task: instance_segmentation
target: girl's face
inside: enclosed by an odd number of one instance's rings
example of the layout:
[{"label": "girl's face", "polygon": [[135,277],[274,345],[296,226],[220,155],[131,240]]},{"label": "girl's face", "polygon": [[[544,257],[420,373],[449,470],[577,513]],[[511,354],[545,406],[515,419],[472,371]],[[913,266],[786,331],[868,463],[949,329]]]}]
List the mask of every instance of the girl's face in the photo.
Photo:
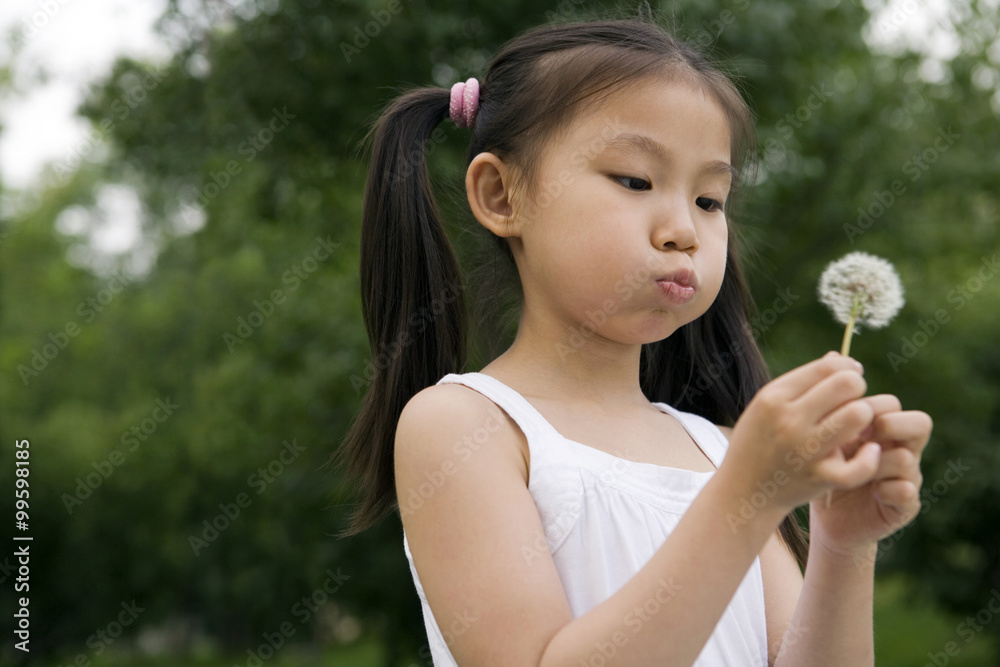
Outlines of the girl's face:
[{"label": "girl's face", "polygon": [[731,184],[729,125],[721,107],[707,92],[681,81],[650,80],[616,94],[577,119],[546,146],[537,174],[535,197],[515,208],[519,232],[513,247],[525,294],[525,306],[555,317],[564,328],[574,326],[587,335],[629,344],[641,344],[663,339],[706,312],[720,290],[725,268],[728,232],[723,209]]}]

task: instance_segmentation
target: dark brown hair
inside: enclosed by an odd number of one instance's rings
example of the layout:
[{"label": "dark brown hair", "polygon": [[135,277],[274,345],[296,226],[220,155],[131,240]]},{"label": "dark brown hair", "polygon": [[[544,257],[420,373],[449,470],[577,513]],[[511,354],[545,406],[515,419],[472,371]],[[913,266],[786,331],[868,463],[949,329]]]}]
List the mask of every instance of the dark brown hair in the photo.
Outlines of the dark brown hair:
[{"label": "dark brown hair", "polygon": [[[331,461],[342,467],[360,492],[361,501],[342,537],[366,530],[398,506],[394,477],[394,434],[399,415],[411,397],[449,373],[466,372],[467,316],[459,262],[443,226],[426,167],[427,143],[436,127],[449,114],[450,90],[426,86],[403,93],[387,105],[368,134],[372,149],[363,202],[360,263],[363,315],[372,353],[372,374],[359,413]],[[710,92],[724,111],[730,126],[732,164],[739,174],[748,175],[755,165],[756,149],[753,115],[731,78],[692,46],[676,39],[649,18],[580,21],[534,27],[505,44],[493,58],[481,83],[480,105],[472,127],[466,165],[480,152],[491,152],[513,166],[525,193],[534,193],[536,169],[546,142],[589,105],[652,76],[680,77]],[[738,257],[739,240],[730,232],[724,281],[709,311],[664,340],[642,346],[640,383],[646,398],[701,415],[717,424],[732,425],[760,387],[769,380],[769,372],[747,322],[753,305]],[[780,532],[801,566],[806,566],[807,538],[792,512],[781,524]],[[491,253],[510,277],[516,270],[507,239],[489,233]],[[496,319],[497,293],[492,287],[479,292],[489,303],[475,306],[485,320]],[[739,180],[752,183],[752,178],[737,179],[727,202],[727,217],[742,188]]]}]

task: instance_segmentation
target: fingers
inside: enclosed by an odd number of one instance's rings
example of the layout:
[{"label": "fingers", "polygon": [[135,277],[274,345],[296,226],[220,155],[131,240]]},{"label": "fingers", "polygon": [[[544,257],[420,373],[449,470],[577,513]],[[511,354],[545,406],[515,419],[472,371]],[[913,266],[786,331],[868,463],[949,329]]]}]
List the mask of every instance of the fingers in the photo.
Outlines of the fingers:
[{"label": "fingers", "polygon": [[892,508],[901,514],[915,515],[919,509],[920,505],[919,489],[915,483],[906,479],[891,479],[881,481],[874,485],[873,492],[876,498],[886,505]]},{"label": "fingers", "polygon": [[874,419],[872,433],[867,439],[878,441],[889,446],[895,445],[904,447],[914,454],[919,456],[927,445],[933,425],[933,420],[926,413],[916,410],[891,412],[879,415]]},{"label": "fingers", "polygon": [[858,371],[861,367],[860,363],[853,359],[832,351],[822,357],[790,371],[772,381],[773,386],[772,390],[778,394],[778,398],[788,401],[796,399],[826,377],[840,370],[851,370]]},{"label": "fingers", "polygon": [[[859,433],[871,423],[873,418],[873,410],[868,401],[860,400],[853,400],[839,407],[817,424],[815,428],[814,435],[806,444],[806,449],[816,455],[823,457],[829,451],[835,448],[846,449],[845,445],[860,443]],[[847,453],[842,453],[842,457],[846,457]]]},{"label": "fingers", "polygon": [[[874,477],[873,493],[876,499],[900,514],[906,516],[915,515],[921,506],[919,493],[923,480],[923,476],[919,466],[919,453],[904,446],[883,450],[880,462]],[[923,421],[923,417],[907,421],[915,422]]]},{"label": "fingers", "polygon": [[920,508],[919,490],[924,480],[919,465],[919,456],[907,447],[884,449],[876,442],[869,442],[864,444],[850,460],[844,460],[844,451],[839,449],[817,465],[817,472],[823,480],[832,483],[837,489],[850,490],[872,481],[872,494],[876,499],[902,516],[914,516]]},{"label": "fingers", "polygon": [[890,479],[907,479],[919,487],[922,483],[923,479],[917,455],[907,448],[902,447],[887,449],[883,448],[878,468],[874,475],[873,479],[877,480]]},{"label": "fingers", "polygon": [[859,433],[858,437],[844,447],[845,455],[849,459],[858,448],[867,441],[876,440],[885,447],[888,441],[874,438],[874,426],[880,415],[901,410],[901,403],[896,396],[889,394],[879,394],[868,397],[863,397],[859,400],[867,402],[872,408],[874,415],[873,421]]},{"label": "fingers", "polygon": [[830,483],[836,488],[843,490],[853,489],[871,481],[878,470],[882,453],[881,447],[876,443],[867,443],[860,448],[855,456],[849,460],[845,460],[842,451],[838,449],[831,455],[817,464],[816,471],[822,480]]},{"label": "fingers", "polygon": [[[796,406],[796,410],[808,423],[815,423],[827,416],[838,407],[849,401],[862,397],[867,389],[867,383],[856,368],[839,368],[817,382],[792,402]],[[874,417],[874,413],[869,405],[868,413]],[[862,424],[862,428],[868,424]]]},{"label": "fingers", "polygon": [[900,401],[895,395],[889,394],[878,394],[872,396],[864,397],[864,400],[870,404],[876,416],[884,413],[901,411],[902,407]]}]

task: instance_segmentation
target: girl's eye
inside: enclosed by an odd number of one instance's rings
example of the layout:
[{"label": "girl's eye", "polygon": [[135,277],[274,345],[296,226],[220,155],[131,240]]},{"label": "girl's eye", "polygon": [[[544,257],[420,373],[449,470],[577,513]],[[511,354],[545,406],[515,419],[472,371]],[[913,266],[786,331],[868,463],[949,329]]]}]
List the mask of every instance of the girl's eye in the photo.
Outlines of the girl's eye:
[{"label": "girl's eye", "polygon": [[612,176],[613,179],[623,184],[628,189],[636,191],[641,191],[651,189],[651,183],[640,178],[627,176]]},{"label": "girl's eye", "polygon": [[700,197],[696,199],[696,205],[697,205],[704,210],[710,212],[723,210],[723,205],[717,200],[704,197]]}]

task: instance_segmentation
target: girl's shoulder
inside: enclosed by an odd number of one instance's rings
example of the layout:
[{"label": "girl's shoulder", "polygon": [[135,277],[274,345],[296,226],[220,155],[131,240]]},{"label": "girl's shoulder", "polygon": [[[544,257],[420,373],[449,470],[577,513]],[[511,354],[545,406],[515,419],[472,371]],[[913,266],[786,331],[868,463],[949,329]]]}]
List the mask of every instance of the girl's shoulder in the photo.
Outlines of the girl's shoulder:
[{"label": "girl's shoulder", "polygon": [[[486,396],[461,383],[441,383],[426,387],[410,398],[402,410],[397,424],[395,440],[395,464],[425,466],[432,462],[439,464],[439,468],[456,468],[476,453],[478,458],[500,460],[513,463],[520,471],[526,486],[528,477],[527,440],[517,424],[500,408]],[[480,431],[488,431],[490,447],[480,445]],[[484,449],[482,456],[477,455]]]}]

